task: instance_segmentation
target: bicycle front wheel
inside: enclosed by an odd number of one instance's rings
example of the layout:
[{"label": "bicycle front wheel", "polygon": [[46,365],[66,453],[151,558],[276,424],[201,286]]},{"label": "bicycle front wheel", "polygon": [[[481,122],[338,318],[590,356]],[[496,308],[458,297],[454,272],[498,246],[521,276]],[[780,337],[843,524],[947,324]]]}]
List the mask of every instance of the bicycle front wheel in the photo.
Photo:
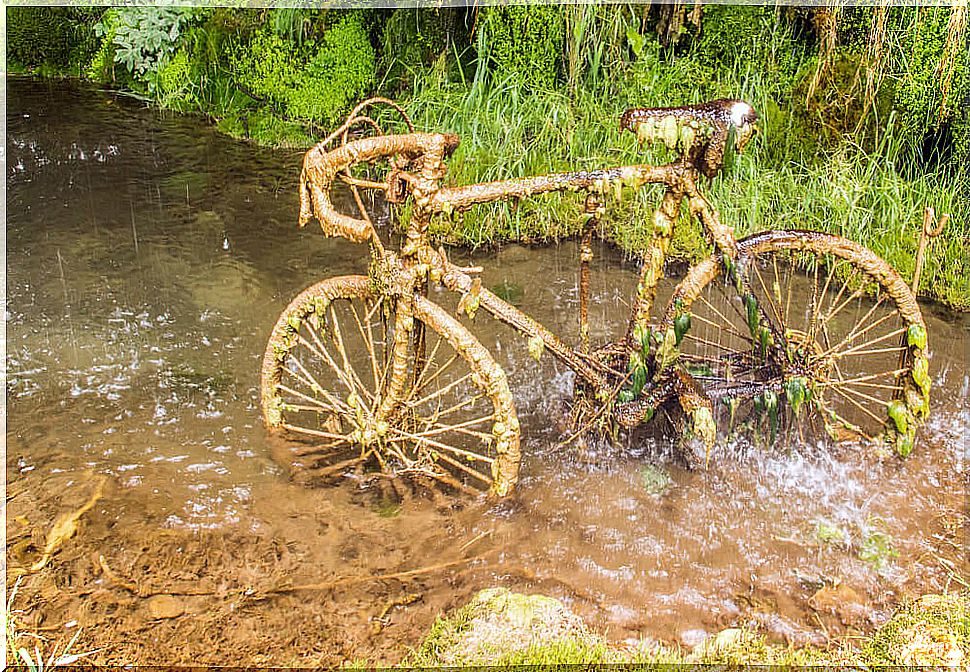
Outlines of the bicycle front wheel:
[{"label": "bicycle front wheel", "polygon": [[680,360],[714,397],[722,398],[730,408],[732,420],[769,414],[775,430],[780,400],[794,420],[807,415],[809,424],[820,424],[837,440],[888,438],[902,455],[910,453],[914,431],[928,413],[929,378],[927,370],[925,325],[915,297],[902,279],[885,261],[863,246],[838,236],[812,231],[768,231],[739,241],[736,263],[713,257],[695,266],[677,288],[664,316],[662,332],[677,332]]},{"label": "bicycle front wheel", "polygon": [[[507,496],[516,484],[519,460],[519,426],[505,374],[481,344],[448,313],[422,296],[413,300],[407,384],[391,386],[398,300],[373,293],[365,276],[346,276],[323,280],[300,293],[283,312],[275,325],[263,359],[261,382],[262,413],[267,428],[284,440],[283,456],[296,478],[312,482],[332,482],[348,475],[437,482],[452,490]],[[398,396],[388,403],[389,393]]]}]

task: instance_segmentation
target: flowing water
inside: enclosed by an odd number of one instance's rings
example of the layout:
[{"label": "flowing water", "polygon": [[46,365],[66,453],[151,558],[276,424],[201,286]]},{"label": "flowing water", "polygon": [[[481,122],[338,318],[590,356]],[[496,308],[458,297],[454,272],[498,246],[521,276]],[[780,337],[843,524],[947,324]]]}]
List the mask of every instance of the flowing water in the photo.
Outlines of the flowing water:
[{"label": "flowing water", "polygon": [[[103,493],[80,518],[79,534],[61,544],[45,568],[22,578],[18,594],[19,625],[56,639],[83,627],[81,642],[99,662],[288,664],[365,658],[395,662],[417,643],[440,611],[462,604],[480,588],[497,585],[558,596],[611,639],[649,638],[690,645],[718,628],[750,623],[777,639],[814,643],[879,624],[903,596],[953,588],[966,571],[964,516],[970,319],[924,306],[930,337],[934,411],[911,458],[883,460],[821,443],[770,449],[736,438],[716,448],[707,471],[681,469],[662,437],[622,447],[561,447],[558,422],[572,386],[572,373],[548,356],[535,364],[522,339],[480,317],[475,332],[508,372],[523,428],[523,474],[515,501],[490,509],[448,510],[420,497],[395,504],[348,484],[319,490],[292,483],[272,457],[258,411],[258,371],[269,331],[288,299],[319,277],[364,271],[367,249],[295,227],[300,151],[268,151],[227,139],[199,120],[147,110],[134,101],[67,84],[10,79],[7,104],[7,563],[11,571],[38,561],[54,518],[81,508],[104,479]],[[485,265],[484,285],[513,288],[521,308],[560,334],[574,335],[578,301],[577,246],[569,243],[538,248],[509,245],[488,254],[452,254]],[[619,334],[637,269],[604,244],[594,264],[593,338]],[[337,580],[440,566],[409,578],[322,585]]]}]

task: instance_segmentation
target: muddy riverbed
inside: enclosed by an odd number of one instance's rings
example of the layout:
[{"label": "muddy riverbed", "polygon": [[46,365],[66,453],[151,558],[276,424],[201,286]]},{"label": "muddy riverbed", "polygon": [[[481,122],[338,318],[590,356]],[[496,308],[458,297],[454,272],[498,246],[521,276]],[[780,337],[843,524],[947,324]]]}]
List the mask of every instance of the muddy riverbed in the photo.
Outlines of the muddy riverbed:
[{"label": "muddy riverbed", "polygon": [[[910,460],[885,460],[820,443],[766,449],[736,437],[717,447],[707,471],[689,472],[679,467],[663,437],[632,445],[558,448],[557,419],[572,386],[572,374],[547,356],[534,363],[521,339],[480,317],[475,332],[508,371],[523,427],[523,477],[515,500],[490,509],[447,509],[420,497],[398,504],[350,483],[318,490],[289,482],[259,421],[258,365],[270,329],[290,297],[318,278],[366,269],[366,249],[296,228],[299,152],[274,152],[231,141],[196,120],[147,110],[134,101],[67,84],[10,79],[7,92],[7,584],[41,558],[48,532],[57,517],[79,511],[78,530],[41,568],[21,578],[14,606],[19,628],[57,643],[82,628],[75,651],[97,649],[93,662],[144,664],[334,664],[359,659],[397,663],[443,610],[461,605],[482,588],[496,585],[557,596],[613,640],[644,638],[689,644],[718,628],[751,623],[779,640],[819,643],[875,627],[903,596],[956,588],[955,576],[967,576],[965,541],[966,447],[970,319],[924,306],[930,335],[933,413]],[[570,244],[533,248],[512,245],[470,258],[486,266],[484,285],[511,290],[522,308],[559,333],[576,334],[577,247]],[[637,267],[603,244],[594,263],[593,338],[606,339],[620,332]]]}]

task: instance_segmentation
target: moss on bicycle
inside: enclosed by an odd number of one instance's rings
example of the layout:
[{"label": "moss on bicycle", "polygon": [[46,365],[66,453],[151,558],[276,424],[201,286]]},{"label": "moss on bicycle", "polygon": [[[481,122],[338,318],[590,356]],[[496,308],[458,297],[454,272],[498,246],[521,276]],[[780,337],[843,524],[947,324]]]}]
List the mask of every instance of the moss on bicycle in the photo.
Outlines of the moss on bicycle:
[{"label": "moss on bicycle", "polygon": [[[571,439],[588,432],[616,435],[619,427],[634,429],[650,421],[661,408],[674,412],[676,431],[689,467],[707,465],[717,434],[716,402],[730,408],[726,431],[766,428],[773,443],[782,425],[801,434],[823,428],[833,441],[890,442],[904,458],[911,452],[917,426],[925,419],[929,402],[925,326],[914,295],[890,265],[862,246],[840,237],[812,231],[771,231],[738,240],[703,192],[733,154],[741,154],[758,130],[758,115],[747,102],[726,99],[690,106],[628,109],[619,122],[643,143],[660,143],[675,154],[673,160],[561,172],[467,185],[443,186],[449,160],[461,143],[458,135],[418,131],[401,105],[376,97],[359,103],[340,126],[305,155],[300,180],[300,225],[318,221],[324,233],[371,246],[369,275],[326,279],[297,297],[280,317],[264,358],[262,389],[264,418],[270,427],[324,442],[290,451],[293,458],[314,457],[300,467],[325,480],[366,465],[384,477],[414,476],[470,492],[479,489],[499,498],[511,494],[517,478],[519,429],[504,373],[469,330],[426,298],[431,285],[460,295],[457,312],[472,320],[480,309],[519,333],[537,362],[547,351],[577,374]],[[508,200],[529,201],[564,192],[585,193],[580,268],[579,347],[575,347],[481,285],[480,269],[451,265],[443,248],[432,247],[432,220]],[[651,184],[663,189],[632,303],[626,334],[619,342],[591,345],[588,325],[590,241],[607,210]],[[716,252],[688,272],[656,327],[650,318],[674,231],[685,203]],[[379,191],[392,204],[406,206],[401,251],[387,251],[364,205],[361,190]],[[332,300],[347,300],[359,338],[348,348]],[[338,180],[349,186],[357,213],[339,212],[330,192]],[[492,410],[446,419],[484,397],[490,397]],[[452,381],[440,373],[462,358],[470,370]],[[387,108],[406,132],[384,133],[389,118],[374,113]],[[455,351],[444,365],[433,361],[443,341]],[[301,411],[307,416],[298,423],[288,420]],[[860,367],[861,355],[876,356]]]}]

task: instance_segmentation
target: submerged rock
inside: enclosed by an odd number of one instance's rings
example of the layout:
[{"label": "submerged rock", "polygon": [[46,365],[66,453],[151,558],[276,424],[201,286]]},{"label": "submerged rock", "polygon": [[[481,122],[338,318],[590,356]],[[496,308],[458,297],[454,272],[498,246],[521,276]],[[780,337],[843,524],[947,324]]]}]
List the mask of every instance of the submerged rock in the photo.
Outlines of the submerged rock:
[{"label": "submerged rock", "polygon": [[541,595],[526,595],[512,592],[505,588],[500,587],[482,590],[466,605],[447,618],[437,622],[422,647],[424,653],[433,656],[441,665],[451,665],[493,661],[514,652],[523,651],[535,646],[578,641],[591,645],[599,644],[600,638],[591,632],[581,618],[556,599]]},{"label": "submerged rock", "polygon": [[170,595],[157,595],[150,598],[147,603],[148,610],[151,618],[157,620],[177,618],[185,612],[185,606],[177,597]]}]

